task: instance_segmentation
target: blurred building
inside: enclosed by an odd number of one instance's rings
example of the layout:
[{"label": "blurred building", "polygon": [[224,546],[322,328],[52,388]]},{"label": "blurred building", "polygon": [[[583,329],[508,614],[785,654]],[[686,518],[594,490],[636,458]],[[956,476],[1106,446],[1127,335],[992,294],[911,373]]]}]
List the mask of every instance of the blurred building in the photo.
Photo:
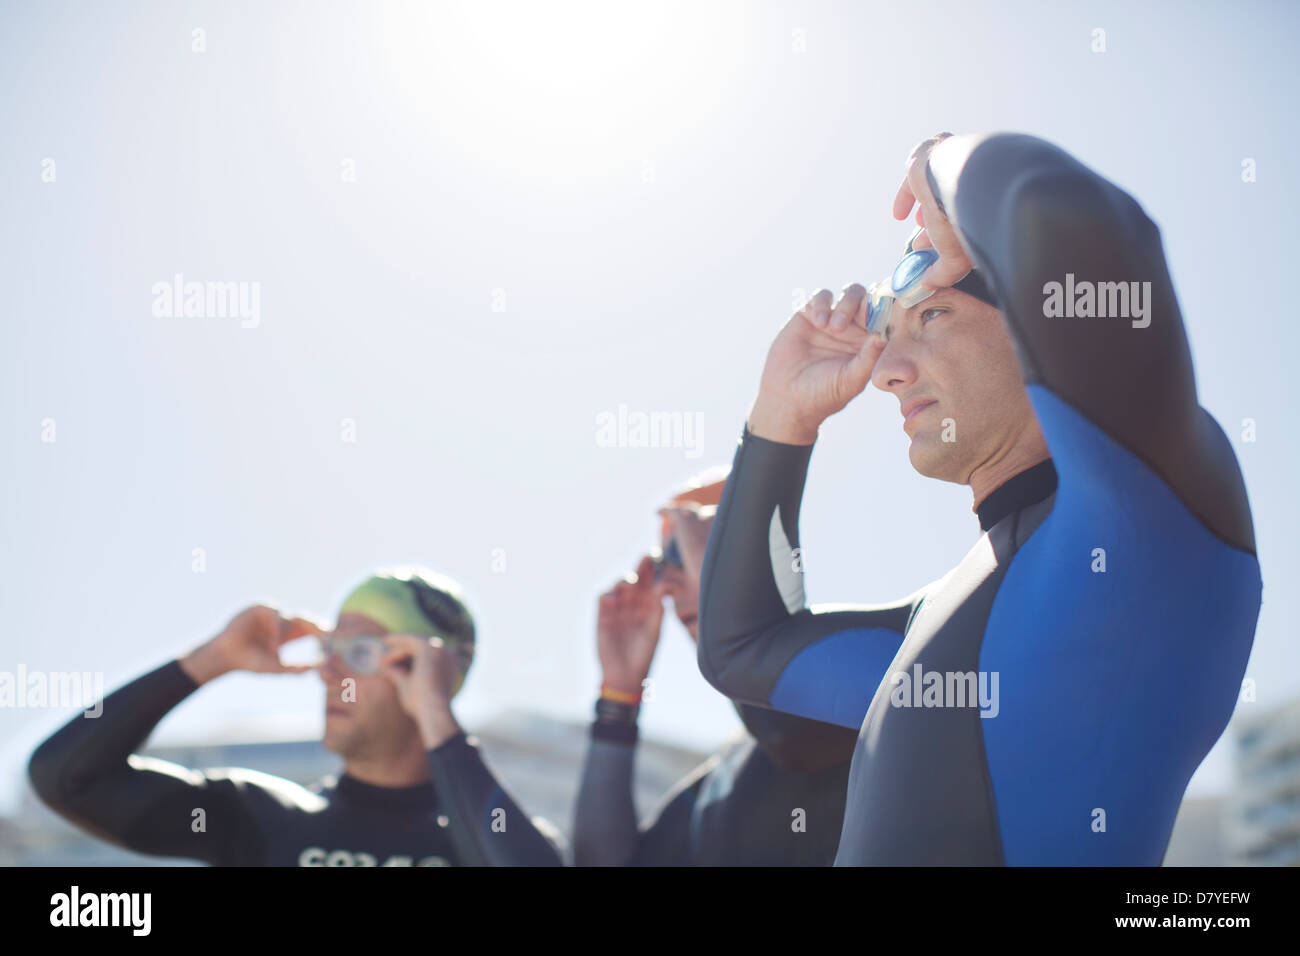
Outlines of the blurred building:
[{"label": "blurred building", "polygon": [[1224,824],[1226,798],[1221,796],[1184,798],[1179,810],[1162,865],[1171,867],[1188,866],[1229,866]]},{"label": "blurred building", "polygon": [[[555,823],[571,847],[573,810],[587,745],[587,726],[522,712],[508,712],[475,732],[488,764],[525,811]],[[0,866],[150,866],[203,865],[191,861],[146,856],[119,849],[83,833],[46,808],[27,786],[17,815],[0,821]],[[319,740],[229,742],[143,748],[142,753],[193,768],[242,767],[268,772],[307,785],[340,772],[340,758],[323,748]],[[700,763],[705,756],[689,749],[643,740],[638,746],[634,792],[640,814],[647,813],[671,785]]]},{"label": "blurred building", "polygon": [[1226,828],[1230,862],[1236,865],[1300,865],[1300,698],[1285,705],[1242,715],[1234,721],[1237,755],[1238,786],[1231,799]]}]

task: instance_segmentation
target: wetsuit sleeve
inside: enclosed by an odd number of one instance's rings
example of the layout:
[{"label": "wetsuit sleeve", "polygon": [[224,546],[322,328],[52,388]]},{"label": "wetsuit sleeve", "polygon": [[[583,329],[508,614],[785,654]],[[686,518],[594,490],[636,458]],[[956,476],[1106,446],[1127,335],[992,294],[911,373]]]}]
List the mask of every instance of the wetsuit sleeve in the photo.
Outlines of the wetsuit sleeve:
[{"label": "wetsuit sleeve", "polygon": [[745,428],[708,540],[702,571],[698,660],[702,673],[714,687],[736,700],[851,728],[859,728],[877,688],[900,645],[911,614],[920,603],[921,592],[893,604],[865,607],[828,606],[809,609],[805,605],[798,537],[798,517],[812,446],[787,445],[754,436]]},{"label": "wetsuit sleeve", "polygon": [[198,687],[175,660],[129,683],[104,699],[99,717],[76,716],[37,748],[29,762],[29,777],[36,793],[51,809],[92,835],[136,852],[196,859],[219,865],[252,861],[258,841],[257,829],[236,781],[158,760],[134,755],[160,720]]},{"label": "wetsuit sleeve", "polygon": [[1231,444],[1216,423],[1198,404],[1188,341],[1164,256],[1159,229],[1132,197],[1052,144],[1027,135],[1002,134],[948,138],[933,150],[927,173],[935,198],[957,226],[976,266],[984,274],[998,300],[1017,351],[1028,389],[1060,478],[1060,500],[1112,491],[1119,478],[1095,439],[1098,431],[1147,464],[1208,528],[1230,544],[1253,554],[1254,536],[1245,489]]},{"label": "wetsuit sleeve", "polygon": [[462,866],[559,866],[563,863],[560,850],[542,831],[554,832],[550,825],[540,825],[528,817],[502,787],[483,760],[477,745],[464,734],[459,734],[427,754],[441,804],[450,819],[449,832]]},{"label": "wetsuit sleeve", "polygon": [[634,725],[611,728],[595,723],[592,729],[574,814],[574,864],[580,866],[623,866],[628,864],[636,849],[639,835],[633,792],[633,780],[636,745],[636,729]]}]

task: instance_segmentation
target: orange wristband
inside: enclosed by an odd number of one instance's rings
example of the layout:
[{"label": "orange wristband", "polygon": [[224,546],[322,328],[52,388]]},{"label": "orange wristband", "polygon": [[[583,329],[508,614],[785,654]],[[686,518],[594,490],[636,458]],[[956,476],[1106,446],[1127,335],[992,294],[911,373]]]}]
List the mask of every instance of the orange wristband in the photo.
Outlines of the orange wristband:
[{"label": "orange wristband", "polygon": [[629,705],[640,703],[642,696],[640,693],[632,694],[614,689],[602,684],[600,695],[602,698]]}]

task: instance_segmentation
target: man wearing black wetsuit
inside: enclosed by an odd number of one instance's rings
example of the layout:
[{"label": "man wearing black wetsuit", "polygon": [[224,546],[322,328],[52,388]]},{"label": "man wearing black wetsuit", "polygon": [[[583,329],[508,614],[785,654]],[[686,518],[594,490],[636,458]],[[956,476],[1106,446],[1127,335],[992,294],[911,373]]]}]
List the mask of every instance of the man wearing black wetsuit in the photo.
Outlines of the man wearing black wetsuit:
[{"label": "man wearing black wetsuit", "polygon": [[[36,749],[28,768],[34,789],[49,806],[85,831],[139,853],[198,859],[214,865],[339,866],[559,865],[559,852],[502,789],[452,715],[450,703],[471,661],[476,631],[454,583],[425,571],[376,574],[355,590],[344,603],[331,635],[304,618],[286,619],[271,607],[253,606],[236,615],[224,631],[183,658],[168,663],[106,697],[99,718],[76,717]],[[336,783],[308,788],[271,775],[244,769],[195,770],[134,754],[163,716],[202,685],[228,672],[297,673],[311,668],[281,663],[279,647],[311,633],[325,638],[327,655],[318,670],[327,690],[324,746],[344,757],[344,772]]]},{"label": "man wearing black wetsuit", "polygon": [[[1187,781],[1230,720],[1252,644],[1262,588],[1248,500],[1231,443],[1197,399],[1189,347],[1156,227],[1133,198],[1056,147],[1028,135],[944,136],[915,148],[893,212],[902,220],[919,204],[917,249],[939,253],[923,284],[938,291],[918,302],[898,298],[881,338],[868,332],[876,299],[859,285],[847,286],[837,304],[825,289],[790,319],[773,344],[707,546],[701,592],[699,663],[707,679],[732,698],[859,729],[837,864],[1160,864]],[[953,571],[901,600],[874,606],[809,608],[793,561],[805,478],[819,427],[870,383],[899,399],[912,464],[922,475],[970,485],[982,535]],[[890,543],[865,542],[862,569],[890,558]],[[857,506],[889,506],[887,490],[865,487]],[[908,288],[906,258],[890,282]]]},{"label": "man wearing black wetsuit", "polygon": [[[726,865],[830,865],[834,858],[843,814],[848,771],[856,734],[841,727],[749,705],[736,706],[746,730],[669,791],[643,827],[638,828],[632,786],[640,696],[660,636],[664,597],[671,597],[677,616],[692,638],[696,638],[699,570],[710,514],[721,493],[724,479],[698,480],[678,494],[663,514],[664,558],[643,557],[635,573],[601,596],[598,608],[598,644],[603,680],[575,814],[574,833],[575,862],[579,865],[621,866]],[[687,510],[699,519],[678,534],[676,520]]]}]

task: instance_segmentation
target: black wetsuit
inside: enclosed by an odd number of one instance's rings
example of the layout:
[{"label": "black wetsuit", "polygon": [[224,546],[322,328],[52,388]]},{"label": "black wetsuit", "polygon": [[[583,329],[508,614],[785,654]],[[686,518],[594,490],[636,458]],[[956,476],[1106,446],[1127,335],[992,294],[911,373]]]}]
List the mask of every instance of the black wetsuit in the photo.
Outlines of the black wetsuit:
[{"label": "black wetsuit", "polygon": [[[785,445],[744,433],[708,542],[701,582],[699,662],[706,679],[733,698],[859,729],[837,864],[1160,864],[1186,784],[1232,715],[1254,635],[1262,588],[1248,500],[1231,442],[1197,401],[1189,348],[1156,227],[1132,198],[1057,148],[1030,136],[1004,134],[950,139],[935,149],[928,168],[934,194],[960,230],[1001,306],[1052,461],[1008,480],[981,508],[982,536],[953,571],[896,603],[808,609],[792,557],[811,446]],[[863,569],[891,558],[888,541],[862,544]]]},{"label": "black wetsuit", "polygon": [[427,754],[433,780],[417,786],[394,788],[374,786],[344,775],[336,783],[310,789],[272,775],[246,769],[195,770],[135,754],[159,721],[197,687],[175,660],[138,679],[105,698],[99,718],[75,717],[34,752],[28,768],[35,791],[52,809],[91,834],[139,853],[197,859],[215,865],[242,866],[559,865],[558,851],[497,783],[470,740],[461,734]]},{"label": "black wetsuit", "polygon": [[834,861],[844,810],[847,780],[856,734],[841,727],[741,704],[737,709],[747,730],[672,788],[642,827],[638,829],[632,795],[633,766],[636,744],[636,727],[594,724],[575,815],[574,832],[575,862],[579,865],[689,866],[828,866]]}]

